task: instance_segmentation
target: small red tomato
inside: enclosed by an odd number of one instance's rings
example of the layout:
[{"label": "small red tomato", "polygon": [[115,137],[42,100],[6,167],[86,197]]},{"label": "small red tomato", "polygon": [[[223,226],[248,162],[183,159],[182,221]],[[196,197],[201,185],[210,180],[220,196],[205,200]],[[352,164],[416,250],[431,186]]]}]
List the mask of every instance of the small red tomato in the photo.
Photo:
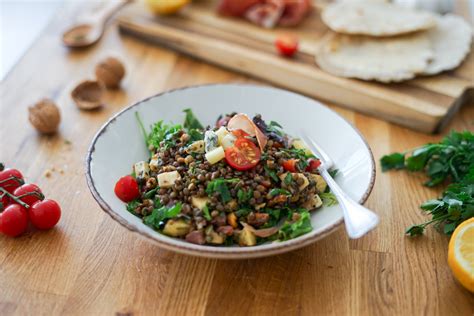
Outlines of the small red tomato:
[{"label": "small red tomato", "polygon": [[41,229],[49,229],[55,226],[58,222],[61,216],[61,208],[56,201],[48,199],[42,201],[38,201],[29,208],[29,216],[32,223],[36,228]]},{"label": "small red tomato", "polygon": [[316,171],[319,166],[321,165],[321,161],[318,159],[310,158],[308,161],[308,165],[306,169],[307,172],[311,172]]},{"label": "small red tomato", "polygon": [[281,35],[277,37],[275,41],[275,45],[277,49],[280,54],[287,57],[291,57],[297,52],[298,48],[298,41],[296,37],[289,35]]},{"label": "small red tomato", "polygon": [[282,165],[285,170],[289,172],[297,172],[296,163],[297,163],[297,159],[287,159],[289,160],[285,160]]},{"label": "small red tomato", "polygon": [[248,139],[244,138],[239,138],[235,141],[234,146],[226,148],[225,153],[225,158],[228,164],[234,169],[242,171],[250,169],[256,166],[260,160],[261,156],[261,153],[259,149],[253,142]]},{"label": "small red tomato", "polygon": [[[5,193],[1,198],[0,201],[1,205],[0,207],[0,211],[4,209],[10,204],[10,200],[9,195],[8,197]],[[1,192],[0,194],[1,196]]]},{"label": "small red tomato", "polygon": [[[17,188],[24,183],[23,178],[23,174],[22,176],[21,172],[16,169],[6,169],[0,172],[0,187],[4,188],[6,190],[11,193]],[[7,180],[5,180],[13,177],[15,177],[18,179],[13,179]]]},{"label": "small red tomato", "polygon": [[129,175],[128,175],[119,179],[116,184],[115,187],[114,191],[117,197],[124,202],[129,202],[139,197],[139,188],[136,179]]},{"label": "small red tomato", "polygon": [[239,129],[231,131],[232,134],[238,138],[241,138],[249,136],[250,135],[241,129]]},{"label": "small red tomato", "polygon": [[12,204],[7,207],[0,215],[0,232],[8,236],[13,237],[19,236],[27,230],[28,222],[28,214],[26,209],[22,206],[18,204]]},{"label": "small red tomato", "polygon": [[24,184],[15,190],[13,194],[17,197],[24,196],[19,199],[30,206],[36,202],[44,199],[44,196],[38,186],[34,184]]}]

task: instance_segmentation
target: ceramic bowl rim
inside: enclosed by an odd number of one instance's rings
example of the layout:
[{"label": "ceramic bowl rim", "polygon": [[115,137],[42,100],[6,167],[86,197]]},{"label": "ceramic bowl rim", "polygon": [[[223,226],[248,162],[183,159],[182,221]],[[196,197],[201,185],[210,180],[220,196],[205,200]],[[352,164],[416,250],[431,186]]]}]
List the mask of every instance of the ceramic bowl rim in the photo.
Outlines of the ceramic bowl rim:
[{"label": "ceramic bowl rim", "polygon": [[[221,86],[235,86],[274,90],[281,92],[289,93],[301,97],[325,107],[334,114],[343,120],[359,135],[370,155],[371,165],[371,175],[368,187],[358,203],[362,204],[367,200],[371,193],[375,183],[376,173],[376,169],[374,157],[371,149],[363,135],[346,119],[322,103],[318,101],[298,93],[270,86],[240,83],[212,83],[206,84],[192,85],[164,91],[150,96],[124,108],[115,114],[105,122],[94,136],[88,149],[86,154],[85,167],[86,178],[88,187],[93,197],[102,209],[104,211],[116,221],[129,230],[142,236],[153,242],[161,248],[179,253],[201,257],[224,259],[243,259],[263,257],[286,252],[304,247],[317,241],[327,236],[336,230],[343,222],[343,218],[334,223],[315,235],[305,238],[298,238],[278,243],[274,243],[265,245],[244,248],[222,247],[213,247],[182,243],[181,244],[158,240],[151,234],[142,230],[138,227],[132,224],[118,214],[113,209],[101,196],[95,186],[91,173],[91,168],[92,156],[94,152],[97,141],[107,130],[110,124],[123,114],[139,105],[148,101],[166,94],[173,93],[181,90],[196,89],[204,87]],[[168,236],[169,241],[174,239]]]}]

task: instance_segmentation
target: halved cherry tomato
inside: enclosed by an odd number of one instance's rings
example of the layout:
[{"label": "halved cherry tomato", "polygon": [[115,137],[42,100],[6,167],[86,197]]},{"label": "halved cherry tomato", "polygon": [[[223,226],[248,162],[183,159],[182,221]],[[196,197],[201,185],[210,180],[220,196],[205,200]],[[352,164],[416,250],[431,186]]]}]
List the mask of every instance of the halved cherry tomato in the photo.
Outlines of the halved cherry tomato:
[{"label": "halved cherry tomato", "polygon": [[321,161],[318,159],[310,158],[308,161],[308,165],[306,169],[307,172],[312,172],[316,170],[321,165]]},{"label": "halved cherry tomato", "polygon": [[225,151],[225,158],[228,164],[233,168],[237,170],[242,171],[250,169],[256,166],[260,160],[261,154],[259,149],[253,142],[248,139],[244,138],[238,138],[232,147],[228,147]]},{"label": "halved cherry tomato", "polygon": [[296,164],[298,160],[296,159],[289,159],[285,161],[284,161],[282,165],[285,170],[289,172],[297,172]]},{"label": "halved cherry tomato", "polygon": [[135,199],[139,196],[139,188],[136,179],[129,175],[123,177],[118,180],[115,186],[114,193],[115,191],[116,196],[124,202],[129,202]]},{"label": "halved cherry tomato", "polygon": [[[19,170],[15,169],[6,169],[0,172],[0,187],[4,188],[6,190],[11,193],[17,188],[23,184],[24,184],[23,177],[23,176]],[[13,179],[7,180],[7,179],[15,177],[17,179]]]},{"label": "halved cherry tomato", "polygon": [[275,45],[277,49],[280,54],[287,57],[291,57],[297,52],[298,48],[298,41],[296,37],[289,35],[281,35],[277,37],[275,41]]},{"label": "halved cherry tomato", "polygon": [[33,204],[36,202],[44,199],[44,194],[43,196],[42,192],[38,186],[34,184],[25,184],[14,190],[13,194],[17,197],[24,195],[26,195],[20,198],[21,201],[31,206]]},{"label": "halved cherry tomato", "polygon": [[243,138],[249,136],[250,136],[250,135],[241,129],[239,129],[231,131],[233,135],[234,134],[237,138]]},{"label": "halved cherry tomato", "polygon": [[0,232],[8,236],[13,237],[19,236],[27,230],[28,222],[28,214],[26,209],[22,206],[18,204],[12,204],[7,207],[0,215]]}]

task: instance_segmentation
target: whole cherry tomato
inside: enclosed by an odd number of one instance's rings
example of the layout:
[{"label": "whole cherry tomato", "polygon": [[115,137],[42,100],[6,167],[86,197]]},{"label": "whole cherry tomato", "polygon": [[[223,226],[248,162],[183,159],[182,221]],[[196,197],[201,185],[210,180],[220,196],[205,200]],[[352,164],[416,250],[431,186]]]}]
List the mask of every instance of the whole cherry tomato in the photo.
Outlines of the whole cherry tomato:
[{"label": "whole cherry tomato", "polygon": [[285,160],[282,165],[285,170],[289,172],[297,172],[297,169],[296,164],[298,160],[296,159],[287,159],[289,160]]},{"label": "whole cherry tomato", "polygon": [[280,54],[287,57],[291,57],[297,52],[298,48],[298,42],[297,38],[289,35],[281,35],[277,37],[275,41],[275,45],[277,49]]},{"label": "whole cherry tomato", "polygon": [[306,171],[308,172],[312,172],[316,170],[321,165],[321,161],[318,159],[310,158],[308,161],[308,166],[306,167]]},{"label": "whole cherry tomato", "polygon": [[25,232],[28,226],[28,214],[26,209],[22,206],[18,204],[12,204],[5,208],[5,209],[0,215],[0,232],[8,236],[15,237],[20,235]]},{"label": "whole cherry tomato", "polygon": [[115,187],[114,191],[117,197],[124,202],[129,202],[139,197],[139,188],[136,179],[129,175],[128,175],[119,179],[116,184]]},{"label": "whole cherry tomato", "polygon": [[44,196],[38,186],[34,184],[24,184],[16,189],[13,193],[16,197],[19,197],[23,195],[27,195],[20,198],[21,201],[31,206],[33,204],[36,202],[44,199]]},{"label": "whole cherry tomato", "polygon": [[46,200],[39,201],[33,204],[29,209],[29,216],[32,223],[36,228],[41,229],[49,229],[55,226],[58,222],[61,216],[61,209],[58,203],[53,200],[45,199]]},{"label": "whole cherry tomato", "polygon": [[259,149],[253,142],[248,139],[244,138],[238,138],[232,147],[228,147],[225,151],[225,158],[228,164],[234,169],[242,171],[250,169],[256,166],[260,160],[261,154]]},{"label": "whole cherry tomato", "polygon": [[[17,188],[24,183],[23,176],[19,170],[15,169],[6,169],[0,172],[0,187],[4,188],[6,190],[11,193]],[[15,177],[18,179],[13,179],[7,180],[5,180],[13,177]]]},{"label": "whole cherry tomato", "polygon": [[12,202],[9,201],[11,201],[9,197],[5,194],[2,196],[2,193],[0,193],[1,198],[0,201],[1,205],[0,207],[0,211],[4,209]]}]

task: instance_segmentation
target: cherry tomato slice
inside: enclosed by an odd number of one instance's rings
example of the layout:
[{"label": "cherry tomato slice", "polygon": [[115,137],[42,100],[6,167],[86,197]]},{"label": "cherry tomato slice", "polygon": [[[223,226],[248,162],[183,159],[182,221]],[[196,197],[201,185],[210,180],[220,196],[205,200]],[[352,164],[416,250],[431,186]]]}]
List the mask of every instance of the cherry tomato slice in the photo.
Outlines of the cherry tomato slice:
[{"label": "cherry tomato slice", "polygon": [[61,216],[61,209],[58,203],[53,200],[45,199],[45,200],[37,202],[29,208],[29,216],[32,223],[36,228],[41,229],[49,229],[55,226],[58,222]]},{"label": "cherry tomato slice", "polygon": [[20,198],[21,201],[31,206],[33,204],[36,202],[44,199],[44,194],[43,196],[42,192],[38,186],[34,184],[25,184],[15,189],[15,190],[13,194],[17,197],[24,195],[26,195]]},{"label": "cherry tomato slice", "polygon": [[319,166],[321,165],[321,161],[318,159],[310,158],[308,161],[308,165],[306,169],[307,172],[312,172],[316,171]]},{"label": "cherry tomato slice", "polygon": [[244,138],[238,138],[235,142],[233,147],[228,147],[225,151],[225,158],[228,164],[233,168],[240,171],[244,171],[252,168],[256,166],[260,161],[261,153],[259,149],[253,142],[248,139]]},{"label": "cherry tomato slice", "polygon": [[[15,169],[6,169],[0,172],[0,187],[4,188],[6,190],[11,193],[13,193],[15,189],[22,185],[24,183],[23,178],[23,176],[20,171],[19,171]],[[13,179],[7,180],[5,180],[13,177],[15,177],[18,179]]]},{"label": "cherry tomato slice", "polygon": [[26,209],[22,206],[18,204],[12,204],[7,207],[0,215],[0,232],[8,236],[13,237],[19,236],[27,230],[28,222],[28,214]]},{"label": "cherry tomato slice", "polygon": [[115,187],[114,191],[117,197],[124,202],[129,202],[139,197],[139,188],[136,179],[129,175],[128,175],[119,179],[116,184]]},{"label": "cherry tomato slice", "polygon": [[298,39],[290,35],[281,35],[277,37],[275,41],[275,45],[277,49],[280,54],[287,57],[291,57],[297,52],[298,48]]},{"label": "cherry tomato slice", "polygon": [[284,161],[282,165],[285,170],[289,172],[297,172],[296,164],[298,160],[296,159],[289,159],[285,161]]}]

